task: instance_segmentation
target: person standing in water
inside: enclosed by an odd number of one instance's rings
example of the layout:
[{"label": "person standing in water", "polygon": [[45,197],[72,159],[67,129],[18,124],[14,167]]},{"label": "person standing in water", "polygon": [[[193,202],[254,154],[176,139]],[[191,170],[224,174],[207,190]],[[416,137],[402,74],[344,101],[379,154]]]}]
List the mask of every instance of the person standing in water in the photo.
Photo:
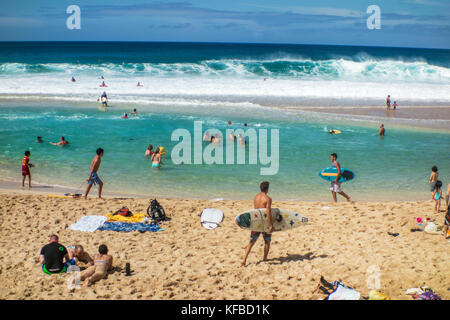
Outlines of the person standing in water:
[{"label": "person standing in water", "polygon": [[251,231],[250,237],[250,241],[247,246],[245,252],[244,258],[240,266],[245,266],[247,258],[253,246],[261,233],[263,234],[263,238],[265,242],[263,261],[267,260],[267,258],[270,248],[271,239],[271,235],[273,231],[273,226],[272,217],[270,213],[271,211],[272,200],[267,194],[269,190],[269,181],[265,181],[260,184],[260,188],[261,192],[256,195],[254,199],[254,209],[265,209],[267,214],[267,219],[269,227],[269,232],[260,232]]},{"label": "person standing in water", "polygon": [[88,184],[84,198],[87,199],[87,196],[92,186],[92,184],[97,184],[99,189],[98,197],[101,199],[101,195],[102,191],[103,183],[99,177],[98,178],[97,172],[100,166],[101,162],[101,158],[104,154],[104,150],[102,148],[98,148],[96,151],[96,155],[93,159],[89,170],[89,176],[87,180]]},{"label": "person standing in water", "polygon": [[385,131],[384,124],[382,124],[380,125],[379,134],[377,135],[381,136],[385,136]]},{"label": "person standing in water", "polygon": [[332,167],[335,167],[337,170],[337,175],[336,179],[331,182],[331,185],[330,190],[332,194],[334,202],[337,202],[337,198],[336,193],[338,193],[344,197],[349,201],[351,200],[350,196],[349,196],[342,191],[340,182],[338,182],[341,176],[342,176],[341,169],[339,162],[337,161],[337,157],[338,157],[336,153],[332,153],[330,157],[331,157]]},{"label": "person standing in water", "polygon": [[386,99],[386,102],[387,110],[390,110],[391,108],[391,104],[390,95],[388,95]]},{"label": "person standing in water", "polygon": [[62,137],[61,135],[60,140],[58,143],[48,142],[53,145],[60,146],[60,145],[63,146],[67,145],[70,143],[66,140],[65,139],[63,135]]},{"label": "person standing in water", "polygon": [[161,158],[160,147],[157,147],[155,150],[154,154],[152,154],[151,159],[152,163],[152,167],[155,168],[161,168],[161,163],[162,159]]}]

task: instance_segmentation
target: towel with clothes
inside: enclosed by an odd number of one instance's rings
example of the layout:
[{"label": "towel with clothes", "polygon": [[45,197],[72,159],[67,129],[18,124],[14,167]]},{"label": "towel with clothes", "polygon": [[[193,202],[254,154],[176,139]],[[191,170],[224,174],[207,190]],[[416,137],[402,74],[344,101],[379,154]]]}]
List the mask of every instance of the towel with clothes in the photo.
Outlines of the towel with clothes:
[{"label": "towel with clothes", "polygon": [[148,218],[146,213],[140,213],[136,214],[132,214],[134,215],[128,217],[120,215],[108,214],[105,216],[108,218],[107,222],[131,222],[129,223],[135,222],[140,223],[145,222]]},{"label": "towel with clothes", "polygon": [[97,230],[100,227],[107,221],[107,217],[105,216],[99,216],[94,215],[90,216],[84,216],[80,218],[77,222],[71,225],[70,225],[68,229],[72,230],[89,232],[93,232]]}]

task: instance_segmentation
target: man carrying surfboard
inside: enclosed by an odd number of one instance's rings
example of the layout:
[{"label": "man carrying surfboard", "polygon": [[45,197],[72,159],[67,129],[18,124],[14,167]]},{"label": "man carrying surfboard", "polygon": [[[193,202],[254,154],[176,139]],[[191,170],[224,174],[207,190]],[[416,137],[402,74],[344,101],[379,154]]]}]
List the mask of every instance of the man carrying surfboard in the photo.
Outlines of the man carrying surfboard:
[{"label": "man carrying surfboard", "polygon": [[[256,195],[254,199],[254,209],[266,209],[266,213],[271,213],[271,208],[272,200],[267,194],[269,190],[269,181],[265,181],[260,184],[260,188],[261,192]],[[267,218],[269,226],[269,233],[262,232],[265,243],[263,260],[266,260],[269,252],[271,239],[271,234],[273,231],[273,226],[271,214],[267,214]],[[245,266],[247,258],[252,248],[259,236],[260,236],[261,232],[251,231],[250,237],[250,241],[247,245],[244,258],[241,266]]]},{"label": "man carrying surfboard", "polygon": [[338,182],[341,176],[341,168],[339,163],[337,160],[337,154],[332,152],[331,157],[332,167],[335,167],[337,170],[337,175],[335,180],[331,181],[331,185],[330,189],[333,197],[334,202],[337,202],[337,198],[336,193],[338,193],[347,199],[347,201],[350,201],[350,197],[342,191],[340,182]]}]

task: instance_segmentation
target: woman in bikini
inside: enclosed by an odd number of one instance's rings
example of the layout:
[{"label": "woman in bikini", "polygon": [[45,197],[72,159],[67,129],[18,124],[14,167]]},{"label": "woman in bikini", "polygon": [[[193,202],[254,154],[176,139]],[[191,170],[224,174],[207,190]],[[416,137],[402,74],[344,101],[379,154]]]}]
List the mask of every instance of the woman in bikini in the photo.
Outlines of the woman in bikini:
[{"label": "woman in bikini", "polygon": [[79,279],[84,282],[83,286],[86,287],[92,284],[97,281],[106,277],[108,271],[112,269],[112,263],[113,259],[111,255],[108,255],[108,249],[106,245],[99,245],[99,254],[94,254],[94,265],[83,271]]}]

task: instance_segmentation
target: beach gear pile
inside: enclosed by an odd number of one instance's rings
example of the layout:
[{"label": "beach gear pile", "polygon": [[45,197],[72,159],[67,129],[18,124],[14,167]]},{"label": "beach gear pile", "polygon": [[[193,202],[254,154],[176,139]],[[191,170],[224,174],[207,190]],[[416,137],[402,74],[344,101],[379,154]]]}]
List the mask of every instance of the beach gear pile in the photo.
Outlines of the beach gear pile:
[{"label": "beach gear pile", "polygon": [[406,295],[410,295],[411,296],[416,300],[441,300],[441,297],[435,293],[432,289],[427,286],[421,286],[423,287],[411,288],[407,290],[406,291]]},{"label": "beach gear pile", "polygon": [[114,213],[103,216],[84,216],[75,223],[71,225],[68,229],[72,230],[88,232],[93,232],[97,230],[102,231],[110,231],[125,232],[138,231],[142,233],[147,231],[152,232],[163,231],[158,222],[152,221],[149,219],[145,213],[133,214],[128,208],[124,207]]},{"label": "beach gear pile", "polygon": [[360,293],[352,288],[345,285],[342,282],[338,281],[329,282],[325,280],[323,276],[320,279],[320,283],[318,287],[322,292],[328,295],[325,300],[359,300],[361,296]]}]

